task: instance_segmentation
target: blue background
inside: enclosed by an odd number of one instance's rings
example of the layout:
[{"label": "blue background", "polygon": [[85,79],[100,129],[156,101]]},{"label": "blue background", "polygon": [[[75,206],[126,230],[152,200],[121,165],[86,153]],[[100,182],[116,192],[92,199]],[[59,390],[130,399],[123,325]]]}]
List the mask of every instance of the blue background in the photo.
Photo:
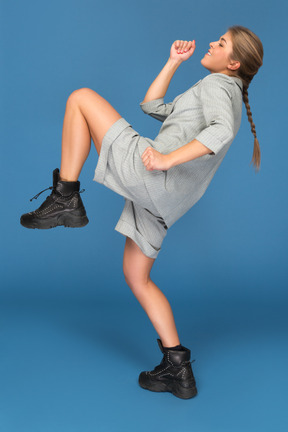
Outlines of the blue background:
[{"label": "blue background", "polygon": [[[287,121],[287,5],[284,1],[207,1],[122,1],[62,0],[38,1],[2,0],[1,5],[1,269],[0,430],[4,432],[177,431],[218,432],[287,431],[287,361],[287,141],[285,125]],[[31,203],[28,199],[52,183],[52,170],[60,165],[62,125],[67,98],[73,90],[83,87],[92,88],[106,98],[141,135],[154,139],[162,123],[143,114],[139,106],[147,90],[168,59],[171,45],[175,39],[196,40],[196,52],[176,71],[165,98],[167,103],[209,73],[200,63],[211,42],[216,40],[233,24],[245,25],[259,36],[264,46],[264,64],[250,85],[249,100],[262,154],[261,170],[257,175],[250,164],[254,140],[243,103],[242,127],[203,198],[170,229],[151,273],[152,278],[171,302],[182,345],[190,347],[199,394],[196,398],[185,401],[166,393],[153,393],[139,388],[137,381],[140,370],[151,370],[162,358],[156,342],[157,335],[144,311],[126,284],[121,270],[125,237],[113,230],[124,206],[124,199],[92,180],[98,156],[94,146],[80,176],[81,186],[87,191],[82,195],[90,222],[85,228],[72,230],[61,228],[44,231],[24,229],[19,222],[20,215],[38,207],[46,195]]]}]

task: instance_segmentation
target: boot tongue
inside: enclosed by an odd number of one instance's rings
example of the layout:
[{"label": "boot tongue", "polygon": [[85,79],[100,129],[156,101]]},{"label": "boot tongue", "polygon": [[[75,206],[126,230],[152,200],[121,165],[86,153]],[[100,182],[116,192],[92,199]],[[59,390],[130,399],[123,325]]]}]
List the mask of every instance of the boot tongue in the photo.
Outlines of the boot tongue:
[{"label": "boot tongue", "polygon": [[160,349],[162,352],[163,353],[168,351],[169,350],[174,350],[179,351],[183,350],[183,346],[180,344],[176,346],[170,347],[163,347],[162,341],[159,339],[157,339],[158,344]]},{"label": "boot tongue", "polygon": [[181,344],[173,347],[164,347],[162,348],[166,351],[169,350],[178,351],[176,350],[181,351],[183,350],[183,349],[182,345]]},{"label": "boot tongue", "polygon": [[53,187],[55,190],[58,180],[59,182],[59,170],[57,167],[53,172]]},{"label": "boot tongue", "polygon": [[162,353],[164,354],[164,348],[160,339],[157,339],[158,345]]}]

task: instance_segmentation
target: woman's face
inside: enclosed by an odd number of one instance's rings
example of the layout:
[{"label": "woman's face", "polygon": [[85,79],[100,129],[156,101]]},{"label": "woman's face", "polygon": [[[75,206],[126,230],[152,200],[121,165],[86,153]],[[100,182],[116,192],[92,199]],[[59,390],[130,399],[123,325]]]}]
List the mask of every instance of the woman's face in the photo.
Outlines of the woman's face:
[{"label": "woman's face", "polygon": [[228,31],[217,41],[210,43],[210,48],[201,61],[201,64],[212,73],[221,73],[229,75],[233,75],[233,71],[234,71],[240,66],[239,62],[232,61],[228,58],[232,55],[232,41]]}]

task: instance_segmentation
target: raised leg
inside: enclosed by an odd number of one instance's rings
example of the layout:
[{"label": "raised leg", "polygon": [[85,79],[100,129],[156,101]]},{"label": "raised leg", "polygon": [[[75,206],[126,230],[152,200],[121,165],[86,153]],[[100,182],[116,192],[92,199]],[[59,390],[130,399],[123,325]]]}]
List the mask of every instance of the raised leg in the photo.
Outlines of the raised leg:
[{"label": "raised leg", "polygon": [[91,89],[83,88],[73,92],[69,97],[67,101],[63,125],[60,179],[58,170],[53,170],[53,190],[39,208],[32,212],[23,214],[20,219],[20,223],[26,228],[49,229],[57,226],[76,227],[83,227],[89,222],[86,213],[82,200],[79,193],[80,184],[77,180],[90,151],[92,138],[99,155],[103,138],[108,130],[121,116],[105,99]]},{"label": "raised leg", "polygon": [[67,100],[62,133],[62,149],[61,160],[60,179],[66,181],[76,181],[89,154],[91,146],[91,137],[99,156],[103,138],[108,130],[121,116],[112,106],[112,105],[96,92],[88,88],[83,88],[74,91]]},{"label": "raised leg", "polygon": [[170,347],[175,346],[180,344],[172,310],[170,304],[165,296],[151,279],[150,274],[151,269],[155,260],[146,256],[135,242],[127,236],[125,245],[123,263],[123,269],[126,282],[144,309],[152,323],[162,342],[163,346]]}]

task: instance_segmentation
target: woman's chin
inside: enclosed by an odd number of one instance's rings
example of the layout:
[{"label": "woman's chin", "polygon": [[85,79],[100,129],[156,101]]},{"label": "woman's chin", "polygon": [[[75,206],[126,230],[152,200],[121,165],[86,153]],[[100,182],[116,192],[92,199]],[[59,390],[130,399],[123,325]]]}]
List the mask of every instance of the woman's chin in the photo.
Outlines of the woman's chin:
[{"label": "woman's chin", "polygon": [[206,60],[205,55],[201,60],[200,62],[202,65],[203,66],[206,68],[207,68]]},{"label": "woman's chin", "polygon": [[204,63],[206,63],[205,60],[205,56],[203,59],[202,58],[200,62],[202,66],[211,72],[211,69]]}]

